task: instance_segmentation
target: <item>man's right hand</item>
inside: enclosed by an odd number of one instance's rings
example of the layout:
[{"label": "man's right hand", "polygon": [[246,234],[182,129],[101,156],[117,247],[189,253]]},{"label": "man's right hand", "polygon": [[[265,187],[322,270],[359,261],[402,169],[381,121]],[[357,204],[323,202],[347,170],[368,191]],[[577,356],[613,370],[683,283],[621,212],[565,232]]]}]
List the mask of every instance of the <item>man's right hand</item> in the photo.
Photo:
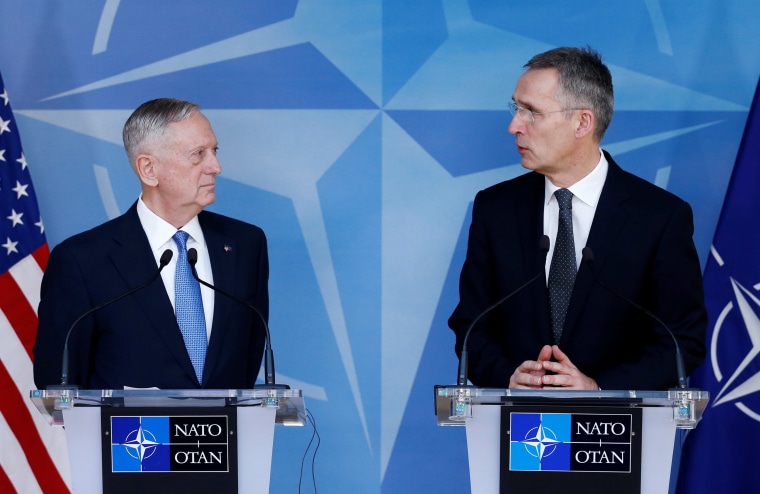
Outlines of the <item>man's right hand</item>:
[{"label": "man's right hand", "polygon": [[542,379],[546,372],[543,363],[545,361],[550,361],[552,357],[552,347],[546,344],[541,350],[536,361],[526,361],[517,367],[510,379],[509,388],[514,389],[543,389]]}]

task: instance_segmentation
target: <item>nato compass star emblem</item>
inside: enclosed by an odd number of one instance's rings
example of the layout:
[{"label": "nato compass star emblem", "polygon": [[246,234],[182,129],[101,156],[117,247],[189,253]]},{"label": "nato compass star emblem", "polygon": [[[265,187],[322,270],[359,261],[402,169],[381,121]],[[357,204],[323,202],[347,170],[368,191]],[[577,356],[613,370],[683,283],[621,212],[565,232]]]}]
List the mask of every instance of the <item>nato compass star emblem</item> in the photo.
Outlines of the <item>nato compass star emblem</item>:
[{"label": "nato compass star emblem", "polygon": [[142,463],[145,459],[149,458],[155,453],[158,443],[154,435],[150,431],[143,429],[141,425],[139,428],[129,433],[123,445],[126,449],[128,454]]},{"label": "nato compass star emblem", "polygon": [[[756,421],[760,423],[760,412],[754,410],[740,400],[760,391],[760,372],[757,358],[760,353],[760,319],[758,315],[760,311],[760,300],[756,295],[733,278],[730,278],[735,300],[727,303],[719,315],[715,325],[710,344],[712,368],[716,380],[721,387],[712,406],[716,407],[725,404],[732,403],[746,415]],[[719,357],[718,346],[724,323],[734,308],[738,308],[750,345],[743,357],[739,354],[741,361],[730,376],[724,373]],[[760,289],[760,283],[752,288],[756,290]],[[740,325],[736,325],[735,330],[741,331]],[[717,254],[713,248],[713,255]]]},{"label": "nato compass star emblem", "polygon": [[556,447],[559,442],[556,435],[552,429],[540,425],[532,429],[526,434],[525,439],[520,442],[524,445],[529,454],[537,458],[542,459],[551,455],[556,449]]}]

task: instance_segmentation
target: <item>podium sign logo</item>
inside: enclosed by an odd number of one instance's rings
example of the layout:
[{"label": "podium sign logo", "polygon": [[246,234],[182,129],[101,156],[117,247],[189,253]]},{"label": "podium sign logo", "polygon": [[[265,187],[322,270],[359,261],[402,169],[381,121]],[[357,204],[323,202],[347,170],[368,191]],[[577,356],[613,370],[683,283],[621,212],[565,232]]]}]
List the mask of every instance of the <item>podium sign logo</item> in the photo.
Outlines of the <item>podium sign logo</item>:
[{"label": "podium sign logo", "polygon": [[112,472],[228,472],[230,467],[229,462],[229,433],[228,416],[117,416],[111,417],[110,427]]},{"label": "podium sign logo", "polygon": [[631,473],[632,438],[632,416],[628,414],[539,413],[510,413],[510,452],[509,471],[611,472]]}]

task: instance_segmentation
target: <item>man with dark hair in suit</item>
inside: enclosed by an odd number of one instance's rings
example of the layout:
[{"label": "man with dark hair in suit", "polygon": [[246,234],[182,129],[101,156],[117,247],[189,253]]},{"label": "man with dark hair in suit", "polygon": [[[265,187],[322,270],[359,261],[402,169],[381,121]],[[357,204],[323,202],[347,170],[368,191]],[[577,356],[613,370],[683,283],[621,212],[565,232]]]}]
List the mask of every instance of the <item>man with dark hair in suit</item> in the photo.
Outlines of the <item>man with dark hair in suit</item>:
[{"label": "man with dark hair in suit", "polygon": [[91,230],[69,238],[54,248],[42,281],[37,338],[34,348],[34,378],[38,388],[60,383],[64,341],[75,320],[85,312],[149,281],[157,273],[161,256],[169,249],[174,254],[158,280],[82,319],[72,330],[69,343],[69,382],[90,389],[119,389],[125,387],[156,387],[166,389],[217,388],[252,388],[261,364],[266,330],[260,317],[248,307],[198,284],[190,275],[187,251],[197,251],[197,275],[202,279],[258,308],[264,319],[268,317],[268,255],[265,235],[259,227],[203,210],[215,200],[216,176],[222,171],[217,156],[218,142],[209,122],[196,103],[165,98],[145,102],[131,114],[123,129],[124,144],[130,163],[141,182],[142,194],[126,213]]},{"label": "man with dark hair in suit", "polygon": [[[538,55],[530,60],[514,91],[509,132],[514,135],[523,166],[532,172],[480,191],[474,201],[466,258],[460,277],[460,301],[448,322],[456,335],[456,351],[459,356],[467,329],[480,313],[545,268],[546,278],[535,281],[486,315],[474,326],[468,340],[469,375],[473,383],[485,387],[538,389],[545,387],[572,389],[665,389],[677,383],[675,345],[667,330],[622,297],[626,297],[658,316],[673,331],[682,351],[687,375],[704,360],[706,319],[699,259],[692,240],[693,220],[691,207],[678,197],[622,170],[599,145],[613,114],[613,90],[611,73],[594,50],[561,47]],[[538,247],[543,234],[551,240],[548,255]]]}]

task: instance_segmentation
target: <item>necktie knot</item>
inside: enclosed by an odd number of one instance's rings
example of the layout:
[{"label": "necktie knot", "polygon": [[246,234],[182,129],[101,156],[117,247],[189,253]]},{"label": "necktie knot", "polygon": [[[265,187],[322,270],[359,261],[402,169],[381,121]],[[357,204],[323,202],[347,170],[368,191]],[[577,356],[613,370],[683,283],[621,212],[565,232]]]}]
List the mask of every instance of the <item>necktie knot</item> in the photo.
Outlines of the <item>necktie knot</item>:
[{"label": "necktie knot", "polygon": [[187,239],[189,238],[189,234],[186,231],[179,230],[174,234],[173,239],[179,250],[180,254],[186,252],[186,247]]},{"label": "necktie knot", "polygon": [[557,189],[554,193],[558,203],[560,210],[568,209],[572,209],[572,203],[573,193],[567,189]]}]

